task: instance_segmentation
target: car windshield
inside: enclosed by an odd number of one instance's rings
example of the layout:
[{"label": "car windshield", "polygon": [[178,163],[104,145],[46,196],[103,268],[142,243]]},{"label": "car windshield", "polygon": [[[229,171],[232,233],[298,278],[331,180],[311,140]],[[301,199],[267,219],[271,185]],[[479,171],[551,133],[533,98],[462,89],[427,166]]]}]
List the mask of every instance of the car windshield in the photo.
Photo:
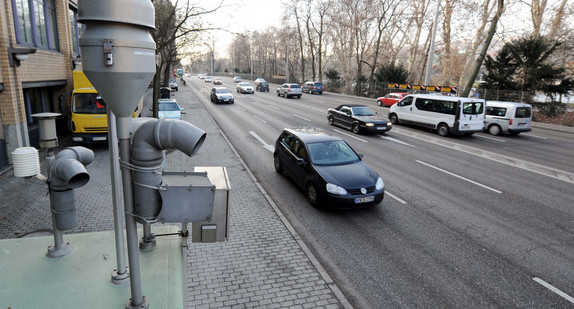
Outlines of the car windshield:
[{"label": "car windshield", "polygon": [[317,87],[321,87],[324,86],[320,83],[315,83],[314,86]]},{"label": "car windshield", "polygon": [[96,93],[76,93],[73,97],[73,112],[80,114],[106,114],[106,105],[102,98]]},{"label": "car windshield", "polygon": [[225,89],[216,89],[216,93],[219,94],[223,94],[230,93],[232,92],[228,89],[224,88]]},{"label": "car windshield", "polygon": [[245,87],[251,86],[251,84],[246,82],[244,83],[240,83],[240,86]]},{"label": "car windshield", "polygon": [[160,110],[158,111],[178,111],[180,110],[178,104],[175,102],[161,102],[163,103],[159,103],[158,109]]},{"label": "car windshield", "polygon": [[369,107],[363,106],[365,107],[352,107],[353,114],[356,116],[374,116],[376,115]]},{"label": "car windshield", "polygon": [[299,88],[301,87],[297,84],[292,84],[294,85],[290,85],[290,88]]},{"label": "car windshield", "polygon": [[343,165],[358,162],[360,159],[347,143],[341,140],[333,141],[312,143],[306,144],[310,155],[311,163],[318,165]]}]

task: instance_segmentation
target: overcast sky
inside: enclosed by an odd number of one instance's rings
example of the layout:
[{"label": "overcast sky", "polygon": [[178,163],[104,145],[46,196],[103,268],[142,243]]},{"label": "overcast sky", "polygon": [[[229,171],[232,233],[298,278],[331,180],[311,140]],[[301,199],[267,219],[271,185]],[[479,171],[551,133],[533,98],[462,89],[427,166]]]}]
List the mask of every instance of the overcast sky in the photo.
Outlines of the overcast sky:
[{"label": "overcast sky", "polygon": [[[273,26],[280,26],[282,14],[282,7],[281,0],[224,0],[223,7],[216,12],[205,16],[205,20],[212,24],[214,27],[218,27],[236,33],[245,33],[248,31],[253,31]],[[222,31],[214,32],[214,36],[218,43],[215,44],[221,48],[226,47],[228,43],[232,40],[232,34],[220,32]],[[212,8],[218,4],[220,0],[200,0],[202,1],[194,1],[206,9]]]}]

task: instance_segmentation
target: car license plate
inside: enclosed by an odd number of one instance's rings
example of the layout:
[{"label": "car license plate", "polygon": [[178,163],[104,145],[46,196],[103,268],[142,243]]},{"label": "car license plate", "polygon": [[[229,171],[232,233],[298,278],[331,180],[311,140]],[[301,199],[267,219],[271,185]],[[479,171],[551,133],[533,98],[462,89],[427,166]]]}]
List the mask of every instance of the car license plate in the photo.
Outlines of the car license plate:
[{"label": "car license plate", "polygon": [[376,196],[366,196],[368,197],[363,197],[355,198],[354,202],[357,204],[361,203],[365,203],[374,201],[375,197]]},{"label": "car license plate", "polygon": [[106,141],[107,139],[107,137],[103,136],[101,137],[94,137],[93,136],[92,141]]},{"label": "car license plate", "polygon": [[386,127],[377,127],[377,130],[386,130]]}]

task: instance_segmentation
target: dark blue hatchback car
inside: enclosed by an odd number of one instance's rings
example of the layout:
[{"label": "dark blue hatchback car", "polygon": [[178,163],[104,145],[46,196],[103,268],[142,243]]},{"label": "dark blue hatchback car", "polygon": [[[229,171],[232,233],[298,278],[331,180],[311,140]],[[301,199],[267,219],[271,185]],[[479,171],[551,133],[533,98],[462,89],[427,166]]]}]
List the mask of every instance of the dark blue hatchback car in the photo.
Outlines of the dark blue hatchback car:
[{"label": "dark blue hatchback car", "polygon": [[362,161],[362,155],[357,154],[345,141],[338,137],[329,134],[317,128],[303,127],[305,128],[285,129],[275,143],[274,160],[274,165],[277,172],[286,174],[305,191],[310,204],[315,207],[327,207],[351,209],[368,207],[379,204],[384,199],[384,181],[372,168]]}]

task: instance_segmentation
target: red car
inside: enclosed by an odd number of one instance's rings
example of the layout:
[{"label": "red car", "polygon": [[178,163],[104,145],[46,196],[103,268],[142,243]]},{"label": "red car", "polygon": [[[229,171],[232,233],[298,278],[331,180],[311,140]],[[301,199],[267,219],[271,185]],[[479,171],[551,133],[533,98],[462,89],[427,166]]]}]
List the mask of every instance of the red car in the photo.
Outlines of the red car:
[{"label": "red car", "polygon": [[390,93],[386,95],[387,96],[377,98],[377,102],[378,106],[391,106],[401,100],[404,96],[408,95],[408,93]]}]

